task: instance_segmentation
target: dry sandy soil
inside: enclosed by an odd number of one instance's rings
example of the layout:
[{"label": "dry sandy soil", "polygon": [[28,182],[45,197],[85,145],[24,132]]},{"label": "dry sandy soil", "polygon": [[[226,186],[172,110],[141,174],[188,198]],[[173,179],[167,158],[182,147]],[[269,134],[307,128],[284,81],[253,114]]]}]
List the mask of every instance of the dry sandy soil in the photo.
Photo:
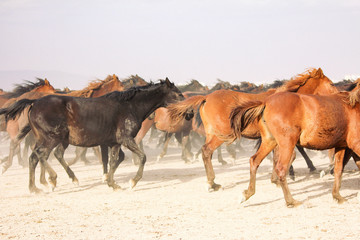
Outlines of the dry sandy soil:
[{"label": "dry sandy soil", "polygon": [[[341,193],[349,201],[339,206],[330,195],[334,177],[319,178],[319,173],[309,174],[303,159],[299,156],[295,161],[296,181],[289,180],[289,186],[295,198],[304,202],[298,208],[286,208],[281,189],[270,183],[271,163],[266,158],[258,170],[256,194],[245,203],[240,204],[242,191],[247,188],[249,177],[248,159],[254,152],[252,143],[246,141],[243,145],[248,152],[237,153],[235,165],[231,164],[231,158],[224,152],[225,159],[230,163],[224,166],[213,160],[217,183],[222,184],[223,190],[210,193],[206,191],[206,178],[202,162],[197,161],[187,165],[180,159],[180,151],[175,144],[169,147],[168,155],[160,162],[156,163],[156,157],[160,150],[155,148],[155,144],[146,144],[145,148],[148,158],[143,178],[133,191],[128,188],[128,180],[135,175],[137,169],[128,159],[119,166],[115,176],[117,182],[123,189],[115,192],[102,182],[102,167],[89,152],[93,162],[90,166],[80,162],[71,166],[80,181],[80,186],[74,186],[59,164],[54,160],[50,163],[58,173],[58,185],[54,192],[44,189],[44,194],[36,195],[28,193],[28,170],[18,166],[16,159],[13,166],[4,174],[0,176],[0,200],[1,206],[0,239],[359,239],[360,204],[358,194],[360,187],[359,174],[352,160],[346,168],[343,178]],[[324,169],[329,161],[322,155],[317,153],[311,156],[318,170]],[[2,142],[1,155],[6,156],[7,142]],[[73,154],[73,149],[68,149],[65,158],[70,159]],[[35,174],[38,181],[39,172]]]}]

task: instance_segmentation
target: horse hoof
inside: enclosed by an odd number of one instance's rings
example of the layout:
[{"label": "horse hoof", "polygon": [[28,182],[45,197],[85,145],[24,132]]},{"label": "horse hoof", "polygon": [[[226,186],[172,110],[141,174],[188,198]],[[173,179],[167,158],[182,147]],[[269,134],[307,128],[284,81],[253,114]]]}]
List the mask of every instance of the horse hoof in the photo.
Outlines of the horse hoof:
[{"label": "horse hoof", "polygon": [[73,183],[75,186],[79,186],[79,182],[77,178],[75,177],[72,182],[73,182]]},{"label": "horse hoof", "polygon": [[129,182],[130,190],[133,190],[137,183],[134,179],[130,179]]},{"label": "horse hoof", "polygon": [[326,174],[324,170],[323,169],[320,173],[320,178],[323,178]]},{"label": "horse hoof", "polygon": [[102,182],[105,183],[106,183],[108,179],[108,175],[107,174],[103,174],[102,178]]},{"label": "horse hoof", "polygon": [[219,162],[223,165],[227,165],[228,163],[225,161],[223,160]]},{"label": "horse hoof", "polygon": [[247,200],[245,196],[243,195],[242,195],[240,200],[240,204],[242,204]]},{"label": "horse hoof", "polygon": [[114,183],[112,187],[114,191],[118,191],[122,189],[121,188],[119,185],[115,184]]},{"label": "horse hoof", "polygon": [[160,161],[162,157],[158,156],[156,162],[160,162]]},{"label": "horse hoof", "polygon": [[34,187],[28,190],[30,190],[30,193],[39,194],[43,194],[44,192],[40,189],[36,187]]},{"label": "horse hoof", "polygon": [[222,186],[218,184],[214,183],[211,185],[209,184],[207,187],[207,191],[210,192],[218,191],[218,190],[222,188]]},{"label": "horse hoof", "polygon": [[302,203],[302,202],[294,200],[294,201],[287,203],[286,204],[288,208],[292,208],[300,206]]},{"label": "horse hoof", "polygon": [[290,175],[290,179],[294,181],[295,181],[295,175]]}]

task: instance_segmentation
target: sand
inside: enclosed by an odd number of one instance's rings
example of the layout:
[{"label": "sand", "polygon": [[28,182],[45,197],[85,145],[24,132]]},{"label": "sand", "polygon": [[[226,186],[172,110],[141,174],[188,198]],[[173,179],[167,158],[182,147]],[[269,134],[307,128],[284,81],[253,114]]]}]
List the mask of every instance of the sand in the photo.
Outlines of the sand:
[{"label": "sand", "polygon": [[[58,174],[58,186],[53,192],[43,187],[44,194],[30,194],[28,190],[28,170],[18,165],[16,158],[12,167],[0,177],[0,201],[1,205],[0,239],[358,239],[360,232],[359,222],[360,218],[360,206],[358,194],[360,188],[359,173],[352,160],[345,169],[340,193],[348,200],[340,205],[333,200],[331,194],[333,179],[332,175],[319,179],[319,172],[310,175],[303,159],[299,155],[294,164],[296,175],[295,181],[289,180],[289,187],[295,199],[303,201],[301,206],[294,208],[287,208],[283,197],[282,190],[270,182],[272,163],[266,158],[258,169],[256,192],[247,202],[240,204],[242,191],[247,188],[249,179],[249,157],[254,153],[252,141],[243,142],[246,152],[238,152],[234,166],[228,154],[224,151],[224,158],[230,163],[224,166],[218,163],[215,155],[213,162],[216,175],[216,182],[224,186],[221,191],[208,193],[206,189],[206,177],[202,161],[196,161],[187,165],[181,160],[179,148],[175,145],[169,146],[168,155],[161,161],[156,163],[156,158],[160,151],[154,143],[145,143],[145,151],[148,157],[143,178],[133,190],[129,189],[128,180],[135,175],[137,168],[130,160],[125,160],[116,171],[115,179],[123,190],[114,191],[102,182],[102,167],[90,152],[89,156],[93,164],[86,166],[82,161],[71,166],[80,182],[80,186],[74,186],[56,160],[50,162]],[[321,153],[310,156],[318,170],[324,169],[329,161]],[[6,155],[7,141],[1,144],[1,156]],[[69,148],[65,156],[68,160],[73,156],[74,148]],[[38,181],[39,171],[36,171],[37,187],[41,186]]]}]

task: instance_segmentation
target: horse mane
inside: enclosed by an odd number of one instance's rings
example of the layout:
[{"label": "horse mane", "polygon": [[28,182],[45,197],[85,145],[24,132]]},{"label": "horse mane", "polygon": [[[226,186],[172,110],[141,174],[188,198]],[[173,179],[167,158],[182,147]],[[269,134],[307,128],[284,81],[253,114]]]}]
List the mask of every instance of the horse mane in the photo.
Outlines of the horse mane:
[{"label": "horse mane", "polygon": [[117,100],[118,101],[128,101],[130,100],[136,95],[140,92],[148,92],[153,90],[161,86],[166,83],[163,81],[159,82],[161,83],[155,83],[151,82],[146,85],[142,86],[136,86],[132,87],[127,90],[123,91],[117,91],[111,92],[101,97],[108,98],[113,98]]},{"label": "horse mane", "polygon": [[8,92],[2,95],[4,97],[9,99],[12,98],[16,98],[27,92],[29,92],[41,86],[43,86],[46,84],[44,79],[39,78],[35,78],[39,81],[35,82],[36,83],[26,80],[24,84],[16,84],[14,90],[10,92]]},{"label": "horse mane", "polygon": [[91,97],[92,94],[94,90],[98,90],[102,86],[105,84],[114,80],[115,81],[119,81],[118,77],[114,74],[115,75],[109,75],[103,80],[98,79],[90,82],[88,86],[85,88],[81,90],[78,90],[71,92],[71,96],[78,97],[83,97],[87,98]]},{"label": "horse mane", "polygon": [[[355,86],[351,85],[351,86],[353,89],[349,92],[340,92],[340,94],[344,94],[345,96],[345,103],[346,103],[352,107],[353,107],[358,103],[360,103],[360,78],[359,78],[352,84],[355,84]],[[346,94],[347,93],[349,94]]]},{"label": "horse mane", "polygon": [[278,88],[277,92],[297,92],[298,89],[306,83],[308,79],[315,76],[316,72],[319,69],[314,68],[310,68],[304,72],[300,74],[299,74],[292,78],[282,86]]}]

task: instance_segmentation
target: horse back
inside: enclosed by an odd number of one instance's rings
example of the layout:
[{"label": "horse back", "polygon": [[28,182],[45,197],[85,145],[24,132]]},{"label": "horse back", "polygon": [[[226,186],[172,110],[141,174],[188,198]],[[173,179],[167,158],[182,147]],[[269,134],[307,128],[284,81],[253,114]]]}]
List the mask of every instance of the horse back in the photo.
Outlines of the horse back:
[{"label": "horse back", "polygon": [[114,137],[118,123],[117,117],[119,114],[120,109],[117,108],[115,103],[107,101],[103,99],[89,99],[64,96],[50,95],[36,101],[33,106],[29,118],[33,129],[37,137],[46,139],[49,136],[61,140],[68,140],[70,144],[74,145],[89,146],[93,146],[97,145],[101,142],[115,141]]},{"label": "horse back", "polygon": [[285,139],[280,136],[286,136],[289,138],[299,139],[298,144],[304,147],[315,149],[327,149],[332,147],[345,145],[345,141],[348,127],[348,116],[346,108],[342,100],[335,96],[322,96],[291,93],[279,93],[271,96],[267,99],[263,117],[272,134],[277,135],[276,139]]}]

